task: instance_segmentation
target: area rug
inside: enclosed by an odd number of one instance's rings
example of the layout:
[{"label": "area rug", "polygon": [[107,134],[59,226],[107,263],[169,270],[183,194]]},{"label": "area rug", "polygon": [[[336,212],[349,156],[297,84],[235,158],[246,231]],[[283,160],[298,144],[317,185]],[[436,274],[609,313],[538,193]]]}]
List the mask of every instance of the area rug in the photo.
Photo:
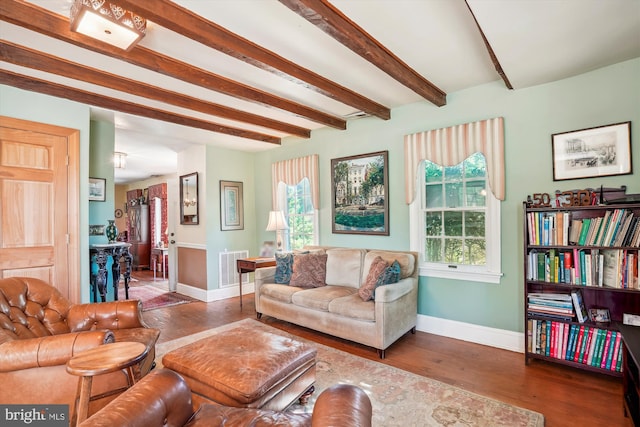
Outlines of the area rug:
[{"label": "area rug", "polygon": [[[440,426],[454,427],[463,426],[494,427],[505,426],[544,427],[544,418],[541,414],[478,395],[450,385],[357,356],[300,338],[252,319],[245,319],[227,325],[159,344],[156,349],[156,365],[162,368],[162,356],[170,351],[200,339],[243,325],[249,325],[254,328],[289,337],[312,344],[318,349],[316,391],[306,406],[294,405],[288,410],[299,412],[311,412],[317,396],[325,389],[334,384],[341,383],[353,384],[363,389],[370,397],[373,407],[373,425],[381,427]],[[214,352],[212,349],[212,360],[215,364]]]},{"label": "area rug", "polygon": [[[142,303],[143,311],[189,303],[196,300],[187,296],[185,296],[175,292],[171,292],[164,290],[152,285],[143,285],[139,286],[129,286],[129,299],[139,299]],[[118,295],[119,299],[125,299],[125,294],[124,285],[121,285],[118,291]]]}]

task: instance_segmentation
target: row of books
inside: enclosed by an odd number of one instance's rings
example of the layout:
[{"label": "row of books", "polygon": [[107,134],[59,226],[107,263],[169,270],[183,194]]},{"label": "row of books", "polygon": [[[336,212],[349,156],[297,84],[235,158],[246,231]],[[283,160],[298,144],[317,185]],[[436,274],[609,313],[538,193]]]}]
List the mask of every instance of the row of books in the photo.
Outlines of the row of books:
[{"label": "row of books", "polygon": [[603,246],[640,247],[640,217],[634,216],[633,212],[627,209],[615,209],[607,211],[603,217],[573,219],[570,212],[527,212],[527,219],[528,236],[530,245],[553,246],[551,245],[565,246],[573,244],[583,246]]},{"label": "row of books", "polygon": [[532,292],[527,294],[527,311],[529,315],[542,316],[559,320],[572,321],[575,317],[581,324],[588,320],[588,315],[582,294],[579,290],[573,290],[570,294],[562,293],[541,292],[539,293]]},{"label": "row of books", "polygon": [[622,365],[621,334],[617,331],[599,328],[587,325],[572,324],[551,320],[528,319],[528,352],[573,362],[612,371],[622,372]]},{"label": "row of books", "polygon": [[604,286],[625,289],[638,289],[640,284],[639,276],[640,264],[639,250],[621,249],[579,249],[561,250],[552,248],[547,250],[531,249],[527,255],[527,280],[540,281],[552,283],[563,283],[584,286]]}]

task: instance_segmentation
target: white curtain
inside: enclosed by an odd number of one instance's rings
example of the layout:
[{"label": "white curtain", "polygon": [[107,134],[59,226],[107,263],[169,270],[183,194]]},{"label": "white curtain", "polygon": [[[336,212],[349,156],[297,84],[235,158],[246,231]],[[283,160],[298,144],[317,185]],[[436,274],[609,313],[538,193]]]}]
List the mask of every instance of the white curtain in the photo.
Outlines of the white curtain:
[{"label": "white curtain", "polygon": [[314,155],[292,159],[277,162],[272,164],[272,205],[274,210],[278,209],[277,199],[278,189],[278,184],[282,182],[288,185],[295,186],[305,177],[309,179],[311,195],[311,199],[314,209],[319,209],[319,180],[318,176],[319,156],[315,153]]},{"label": "white curtain", "polygon": [[412,134],[404,136],[405,162],[405,192],[407,205],[412,203],[415,197],[417,172],[420,162],[427,160],[443,166],[452,166],[460,163],[473,154],[479,152],[486,157],[488,180],[491,191],[497,199],[504,200],[505,194],[504,149],[504,141],[503,118],[499,117],[486,120]]}]

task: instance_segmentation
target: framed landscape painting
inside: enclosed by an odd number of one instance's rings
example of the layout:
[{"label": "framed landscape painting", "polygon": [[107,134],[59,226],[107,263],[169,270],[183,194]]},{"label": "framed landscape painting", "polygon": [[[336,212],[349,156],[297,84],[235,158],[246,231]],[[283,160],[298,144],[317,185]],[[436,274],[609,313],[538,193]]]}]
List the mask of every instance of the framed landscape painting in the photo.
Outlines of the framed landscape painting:
[{"label": "framed landscape painting", "polygon": [[388,175],[388,151],[381,151],[372,153],[333,159],[331,160],[332,186],[332,232],[339,234],[389,235]]},{"label": "framed landscape painting", "polygon": [[567,132],[552,134],[553,181],[606,176],[632,174],[630,129],[631,121]]}]

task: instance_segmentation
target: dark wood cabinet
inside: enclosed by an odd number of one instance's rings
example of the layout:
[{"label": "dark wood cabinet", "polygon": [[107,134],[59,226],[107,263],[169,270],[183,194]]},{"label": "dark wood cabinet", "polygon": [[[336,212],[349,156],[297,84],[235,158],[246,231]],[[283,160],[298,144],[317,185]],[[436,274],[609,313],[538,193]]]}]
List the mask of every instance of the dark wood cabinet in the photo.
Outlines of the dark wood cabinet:
[{"label": "dark wood cabinet", "polygon": [[[530,207],[525,201],[523,205],[524,243],[524,311],[525,335],[525,363],[539,359],[614,376],[622,376],[624,347],[619,329],[625,314],[640,315],[640,294],[637,271],[640,267],[638,242],[632,238],[640,226],[640,204],[599,205],[555,208],[549,207]],[[574,301],[569,298],[573,313],[552,314],[540,311],[540,294],[570,295],[580,293],[587,312],[587,320],[580,323]],[[589,316],[590,309],[599,309],[609,317],[600,323]],[[590,346],[601,345],[591,350],[593,357],[589,354]],[[558,302],[558,307],[567,307]]]},{"label": "dark wood cabinet", "polygon": [[130,253],[133,257],[132,268],[137,269],[150,268],[151,249],[150,240],[149,217],[149,206],[146,204],[137,204],[133,206],[129,206],[129,243],[131,243]]},{"label": "dark wood cabinet", "polygon": [[619,325],[622,334],[624,343],[623,364],[623,401],[625,416],[632,418],[633,426],[640,426],[640,372],[639,368],[640,354],[640,326]]}]

